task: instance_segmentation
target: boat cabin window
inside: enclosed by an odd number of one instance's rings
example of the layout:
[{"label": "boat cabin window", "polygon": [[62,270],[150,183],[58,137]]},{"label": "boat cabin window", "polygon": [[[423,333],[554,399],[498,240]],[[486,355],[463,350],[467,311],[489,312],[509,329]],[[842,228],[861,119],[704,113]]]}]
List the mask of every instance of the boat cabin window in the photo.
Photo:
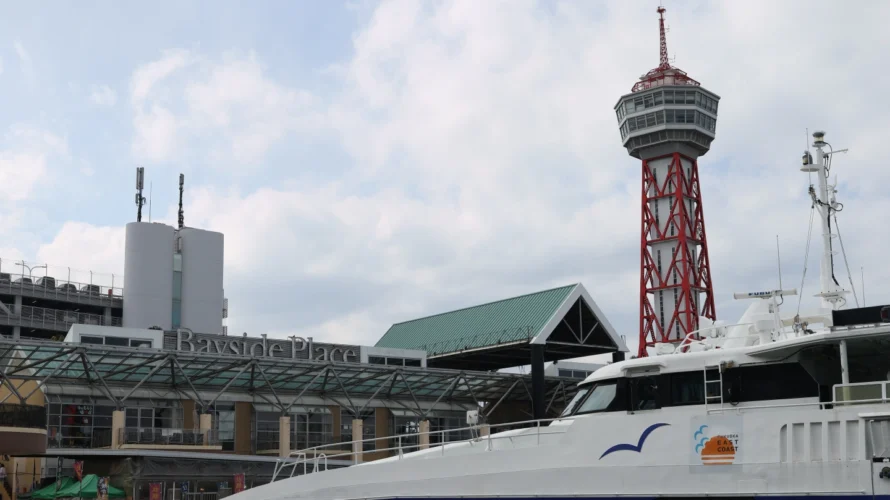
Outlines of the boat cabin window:
[{"label": "boat cabin window", "polygon": [[605,380],[583,386],[565,409],[562,415],[565,416],[601,412],[622,411],[626,410],[626,402],[625,379]]},{"label": "boat cabin window", "polygon": [[[606,380],[583,386],[567,406],[561,416],[577,415],[587,413],[620,411],[645,411],[668,407],[705,405],[706,395],[712,403],[720,400],[720,373],[714,369],[707,372],[707,380],[715,382],[705,385],[705,370],[639,376]],[[730,404],[749,402],[818,397],[820,388],[818,383],[800,363],[786,363],[742,366],[726,369],[722,375],[723,401]]]},{"label": "boat cabin window", "polygon": [[591,390],[589,395],[579,407],[578,412],[579,414],[605,411],[609,410],[617,398],[617,381],[601,382],[595,385]]},{"label": "boat cabin window", "polygon": [[641,377],[635,377],[628,379],[631,392],[631,410],[636,411],[651,410],[660,408],[661,406],[659,399],[659,379],[664,378],[659,376],[643,376]]},{"label": "boat cabin window", "polygon": [[576,409],[578,405],[584,398],[590,390],[590,386],[585,387],[581,387],[573,398],[568,404],[565,408],[561,415],[562,417],[568,416],[573,414]]},{"label": "boat cabin window", "polygon": [[799,363],[788,363],[761,365],[752,365],[726,369],[723,375],[724,401],[731,403],[752,402],[785,399],[819,397],[819,384]]}]

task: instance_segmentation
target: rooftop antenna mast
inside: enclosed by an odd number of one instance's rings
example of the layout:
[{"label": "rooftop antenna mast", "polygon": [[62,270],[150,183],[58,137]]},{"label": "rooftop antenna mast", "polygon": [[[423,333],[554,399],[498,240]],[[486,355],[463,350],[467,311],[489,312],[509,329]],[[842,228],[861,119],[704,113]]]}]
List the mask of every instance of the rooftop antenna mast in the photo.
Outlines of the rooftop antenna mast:
[{"label": "rooftop antenna mast", "polygon": [[666,34],[663,14],[667,11],[661,4],[657,10],[660,17],[659,19],[660,41],[660,63],[657,69],[664,70],[671,68],[669,60],[666,39]]},{"label": "rooftop antenna mast", "polygon": [[141,222],[142,218],[142,208],[146,201],[142,194],[143,189],[144,185],[144,167],[137,167],[136,174],[136,191],[135,200],[137,207],[137,222]]},{"label": "rooftop antenna mast", "polygon": [[179,198],[178,221],[178,228],[181,229],[184,227],[184,218],[183,203],[184,181],[184,174],[181,173],[179,177]]}]

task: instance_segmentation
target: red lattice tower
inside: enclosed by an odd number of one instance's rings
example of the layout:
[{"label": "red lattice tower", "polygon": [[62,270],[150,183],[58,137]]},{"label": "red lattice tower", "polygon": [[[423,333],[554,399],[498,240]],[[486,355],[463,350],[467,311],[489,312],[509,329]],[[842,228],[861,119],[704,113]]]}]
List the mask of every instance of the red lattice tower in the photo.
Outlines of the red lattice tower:
[{"label": "red lattice tower", "polygon": [[624,145],[630,154],[642,161],[640,315],[639,356],[646,356],[648,348],[660,343],[682,345],[699,337],[700,318],[716,319],[697,159],[708,151],[715,136],[718,96],[703,88],[685,73],[669,64],[664,25],[664,8],[659,6],[660,65],[641,77],[629,94],[623,96],[615,108]]}]

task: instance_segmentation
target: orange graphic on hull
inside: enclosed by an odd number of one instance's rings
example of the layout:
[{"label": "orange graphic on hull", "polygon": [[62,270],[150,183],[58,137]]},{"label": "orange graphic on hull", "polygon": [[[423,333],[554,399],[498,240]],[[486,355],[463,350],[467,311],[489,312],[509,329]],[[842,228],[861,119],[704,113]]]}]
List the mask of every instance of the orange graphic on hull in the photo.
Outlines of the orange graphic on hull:
[{"label": "orange graphic on hull", "polygon": [[726,437],[717,435],[709,439],[701,450],[701,460],[706,465],[728,465],[733,463],[736,455],[736,450],[732,441]]}]

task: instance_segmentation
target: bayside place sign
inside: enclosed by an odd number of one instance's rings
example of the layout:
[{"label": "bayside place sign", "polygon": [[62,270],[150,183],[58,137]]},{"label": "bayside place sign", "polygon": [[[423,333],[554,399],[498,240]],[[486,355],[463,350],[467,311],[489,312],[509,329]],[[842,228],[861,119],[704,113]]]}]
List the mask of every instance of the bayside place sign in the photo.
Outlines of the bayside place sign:
[{"label": "bayside place sign", "polygon": [[172,348],[176,351],[230,355],[246,357],[263,357],[356,363],[360,362],[359,347],[330,344],[314,343],[312,337],[305,338],[294,336],[284,339],[268,339],[266,333],[258,337],[235,337],[207,334],[198,334],[185,330],[179,330],[165,334],[165,347]]}]

